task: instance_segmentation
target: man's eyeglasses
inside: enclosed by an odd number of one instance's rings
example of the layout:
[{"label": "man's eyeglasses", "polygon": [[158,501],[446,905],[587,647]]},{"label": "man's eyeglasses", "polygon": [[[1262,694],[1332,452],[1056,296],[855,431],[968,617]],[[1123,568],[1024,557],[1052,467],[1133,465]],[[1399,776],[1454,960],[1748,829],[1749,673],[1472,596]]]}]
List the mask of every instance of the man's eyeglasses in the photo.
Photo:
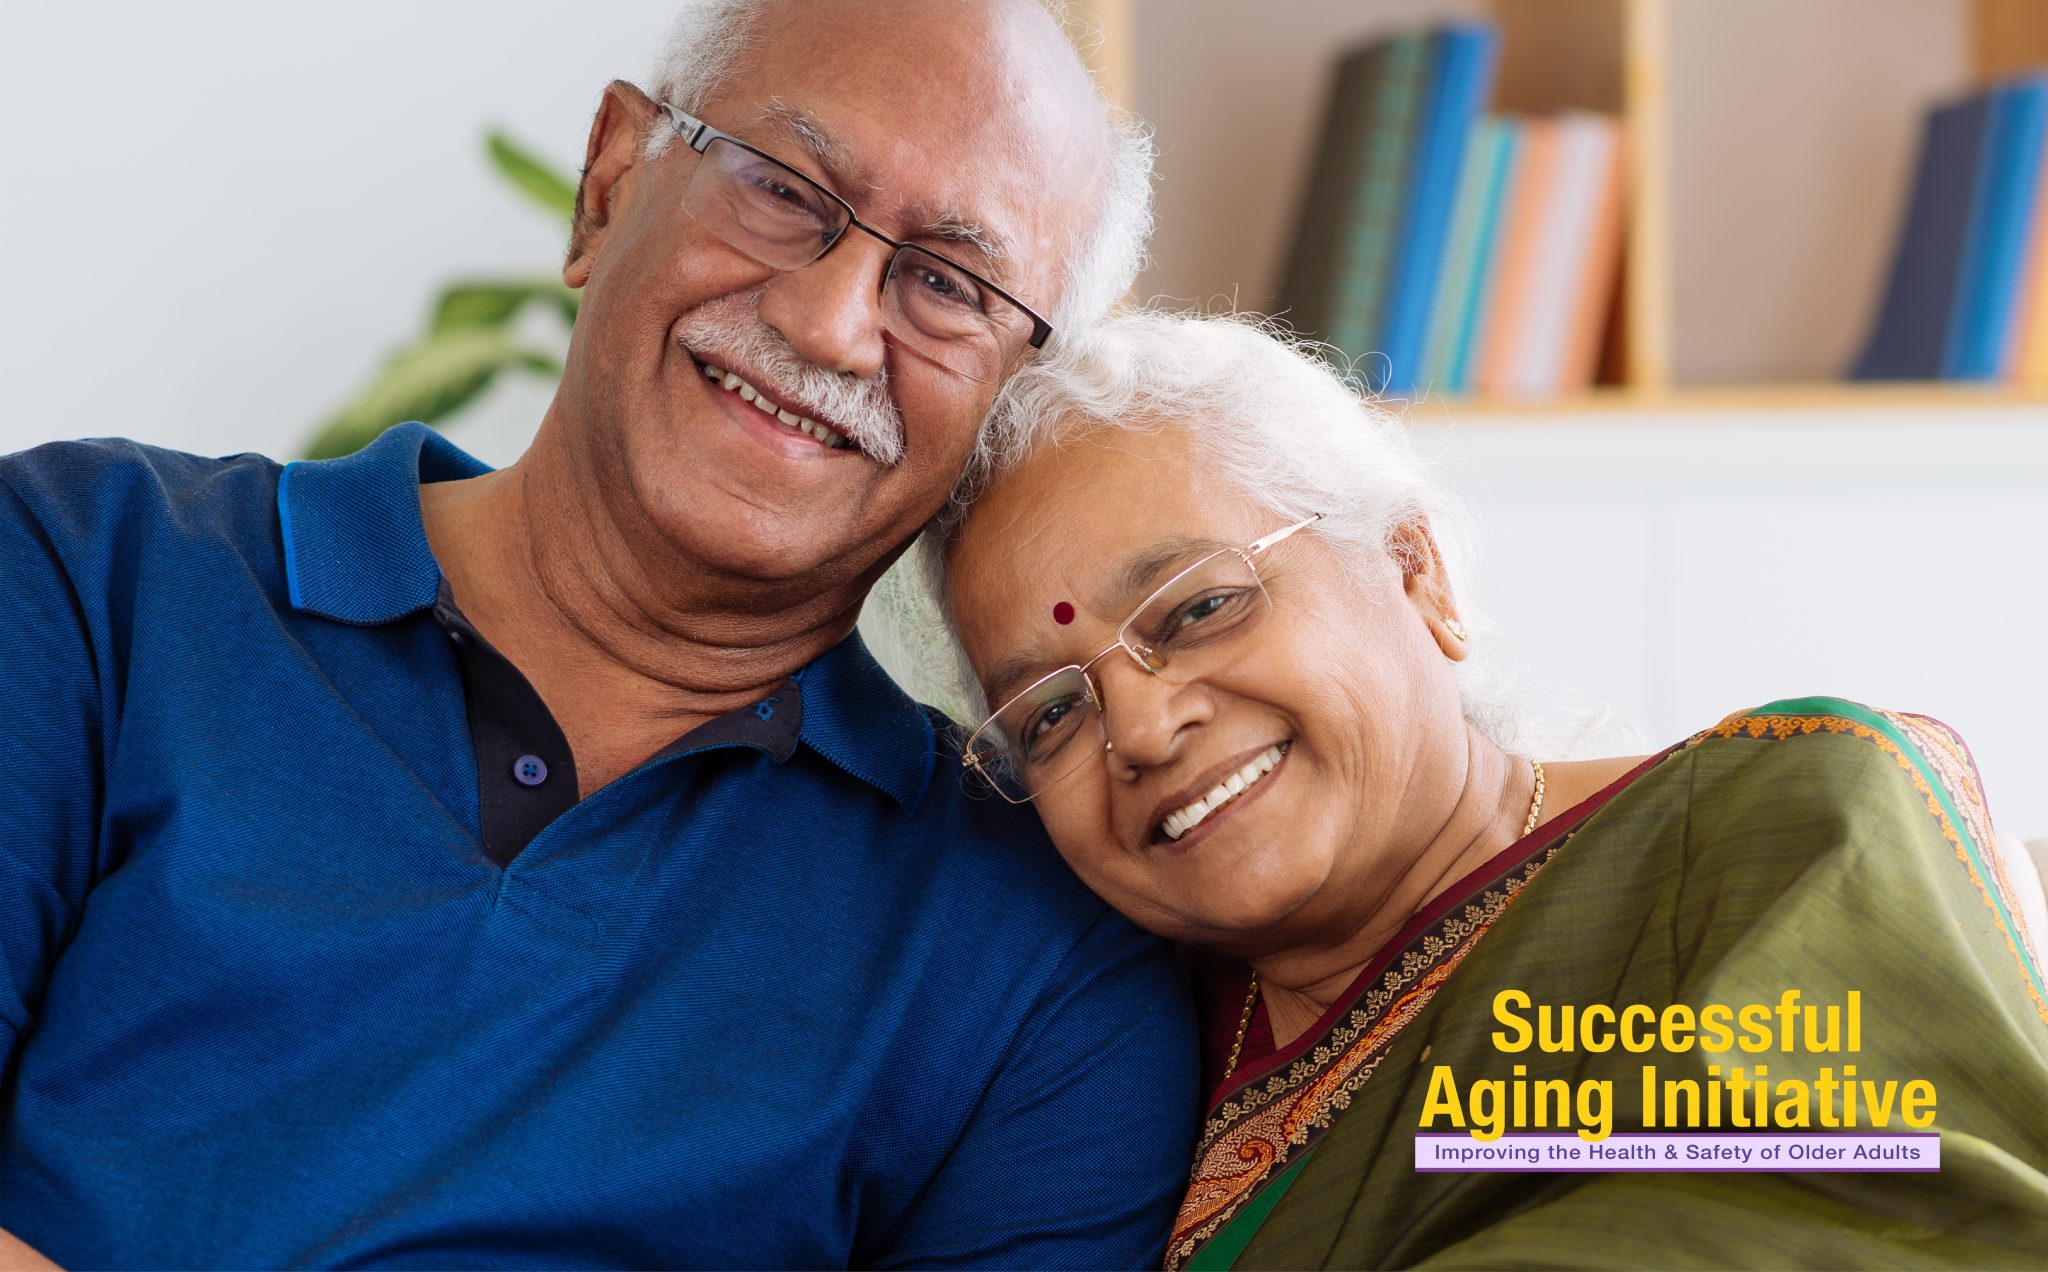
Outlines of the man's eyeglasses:
[{"label": "man's eyeglasses", "polygon": [[665,102],[659,105],[687,144],[702,156],[685,194],[684,207],[695,220],[730,245],[760,263],[788,272],[817,261],[855,227],[894,249],[880,284],[884,329],[907,348],[959,374],[983,383],[1000,383],[1028,351],[1041,348],[1053,329],[1045,319],[989,281],[929,250],[894,240],[858,220],[848,202],[783,162]]},{"label": "man's eyeglasses", "polygon": [[1013,804],[1027,802],[1078,770],[1108,747],[1101,690],[1091,669],[1102,659],[1120,648],[1143,669],[1172,683],[1185,683],[1219,671],[1270,613],[1273,603],[1258,573],[1258,560],[1267,550],[1322,518],[1319,513],[1239,548],[1218,550],[1188,566],[1145,599],[1118,629],[1117,640],[1085,663],[1066,666],[1043,677],[1002,705],[968,737],[962,764]]}]

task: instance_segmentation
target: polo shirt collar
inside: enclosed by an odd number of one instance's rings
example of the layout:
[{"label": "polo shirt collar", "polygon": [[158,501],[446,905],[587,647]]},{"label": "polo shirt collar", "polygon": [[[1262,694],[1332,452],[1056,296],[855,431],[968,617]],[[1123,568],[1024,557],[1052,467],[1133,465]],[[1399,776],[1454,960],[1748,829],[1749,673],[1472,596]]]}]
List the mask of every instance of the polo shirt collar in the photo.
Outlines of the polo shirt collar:
[{"label": "polo shirt collar", "polygon": [[[420,484],[480,476],[492,469],[422,424],[408,422],[388,429],[362,451],[336,459],[287,464],[278,483],[278,504],[290,601],[295,609],[347,624],[365,626],[391,622],[437,604],[443,577],[425,535],[419,497]],[[802,712],[798,740],[843,771],[890,796],[908,812],[914,812],[930,786],[936,761],[934,730],[928,715],[878,665],[856,631],[797,673]]]},{"label": "polo shirt collar", "polygon": [[388,429],[366,448],[344,458],[287,464],[278,483],[278,503],[289,595],[293,608],[352,625],[381,625],[434,605],[442,577],[424,531],[419,494],[420,484],[480,476],[492,469],[421,423],[406,423]]},{"label": "polo shirt collar", "polygon": [[935,734],[928,713],[908,696],[873,658],[857,630],[793,676],[803,696],[799,740],[844,771],[891,796],[909,813],[914,813],[931,784],[936,760]]}]

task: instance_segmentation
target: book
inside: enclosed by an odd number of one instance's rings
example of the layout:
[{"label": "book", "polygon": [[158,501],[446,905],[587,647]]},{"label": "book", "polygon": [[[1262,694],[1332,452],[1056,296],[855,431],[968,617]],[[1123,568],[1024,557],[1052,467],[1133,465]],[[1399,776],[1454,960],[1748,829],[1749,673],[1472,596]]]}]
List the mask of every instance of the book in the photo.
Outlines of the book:
[{"label": "book", "polygon": [[1979,96],[1930,111],[1926,118],[1911,191],[1880,309],[1870,336],[1850,375],[1857,380],[1935,379],[1941,377],[1966,243],[1971,229],[1971,208],[1990,111],[1989,99]]},{"label": "book", "polygon": [[1504,210],[1511,198],[1522,145],[1523,129],[1517,120],[1493,120],[1488,131],[1495,151],[1485,190],[1471,266],[1462,297],[1457,298],[1456,333],[1445,371],[1444,392],[1464,393],[1476,387],[1475,357],[1491,307],[1506,214]]},{"label": "book", "polygon": [[1618,227],[1605,210],[1618,166],[1619,124],[1600,114],[1570,113],[1551,122],[1555,137],[1554,175],[1546,189],[1547,198],[1537,206],[1520,313],[1510,354],[1496,387],[1518,398],[1554,398],[1563,387],[1567,350],[1597,261],[1602,301],[1606,295],[1614,254],[1594,241],[1598,234]]},{"label": "book", "polygon": [[1356,139],[1355,179],[1332,230],[1334,237],[1326,303],[1315,333],[1346,359],[1358,359],[1371,352],[1382,329],[1384,305],[1405,198],[1409,165],[1415,139],[1415,123],[1427,70],[1429,42],[1422,34],[1402,34],[1385,42],[1375,66],[1377,73],[1367,96],[1367,111]]},{"label": "book", "polygon": [[2034,388],[2048,387],[2048,163],[2043,163],[2037,176],[2026,262],[2022,267],[2013,328],[2004,363],[2007,378]]},{"label": "book", "polygon": [[1363,154],[1359,139],[1370,113],[1370,99],[1385,51],[1381,44],[1352,51],[1336,64],[1328,91],[1321,129],[1313,152],[1289,253],[1276,293],[1276,309],[1300,334],[1314,336],[1324,330],[1340,226],[1349,223],[1349,201],[1358,184],[1358,163]]},{"label": "book", "polygon": [[1604,119],[1593,147],[1595,161],[1587,179],[1595,184],[1592,216],[1577,250],[1577,262],[1572,274],[1573,296],[1568,307],[1563,352],[1556,383],[1558,391],[1583,390],[1595,382],[1610,320],[1615,317],[1621,260],[1624,251],[1627,174],[1625,132],[1618,120]]},{"label": "book", "polygon": [[1446,394],[1456,391],[1453,374],[1485,237],[1509,128],[1493,117],[1476,120],[1462,163],[1424,341],[1419,388]]},{"label": "book", "polygon": [[1432,301],[1437,291],[1454,202],[1474,124],[1492,92],[1499,38],[1494,28],[1479,23],[1441,28],[1430,35],[1430,75],[1417,120],[1407,183],[1407,198],[1377,339],[1386,391],[1408,392],[1421,383]]},{"label": "book", "polygon": [[2035,75],[2004,82],[1988,91],[1989,105],[1971,196],[1970,224],[1956,278],[1956,293],[1950,309],[1941,370],[1944,379],[1993,381],[2004,373],[2020,276],[2042,160],[2044,127],[2048,127],[2048,76]]},{"label": "book", "polygon": [[1561,136],[1558,120],[1531,117],[1520,122],[1515,173],[1502,205],[1488,308],[1473,356],[1471,388],[1486,394],[1509,395],[1527,355],[1523,351],[1534,315],[1537,260],[1556,198]]},{"label": "book", "polygon": [[2043,202],[2044,189],[2042,178],[2048,175],[2048,163],[2044,163],[2038,173],[2031,208],[2031,219],[2014,302],[2015,309],[2001,363],[2005,379],[2037,387],[2041,382],[2041,353],[2048,353],[2048,349],[2038,349],[2048,338],[2048,324],[2044,324],[2043,304],[2048,302],[2048,293],[2043,290],[2043,267],[2048,264],[2048,253],[2044,253],[2044,214],[2048,214]]}]

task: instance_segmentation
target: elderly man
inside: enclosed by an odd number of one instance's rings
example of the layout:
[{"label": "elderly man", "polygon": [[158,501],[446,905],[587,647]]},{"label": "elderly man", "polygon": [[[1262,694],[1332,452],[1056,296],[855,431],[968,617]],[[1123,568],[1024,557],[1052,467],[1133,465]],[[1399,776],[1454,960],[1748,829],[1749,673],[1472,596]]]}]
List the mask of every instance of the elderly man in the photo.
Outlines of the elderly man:
[{"label": "elderly man", "polygon": [[120,443],[58,444],[0,462],[0,574],[11,609],[0,647],[0,738],[13,782],[0,814],[1,1228],[56,1260],[94,1266],[1130,1264],[1157,1259],[1193,1130],[1192,1032],[1172,961],[1069,879],[1027,815],[965,796],[930,716],[900,695],[850,632],[865,593],[961,477],[1003,381],[1059,326],[1105,307],[1129,282],[1148,213],[1143,143],[1109,119],[1068,44],[1032,0],[775,0],[696,5],[650,95],[614,83],[595,118],[566,277],[588,291],[562,385],[526,457],[493,474],[419,426],[396,427],[356,457],[283,468],[252,456],[211,462]]}]

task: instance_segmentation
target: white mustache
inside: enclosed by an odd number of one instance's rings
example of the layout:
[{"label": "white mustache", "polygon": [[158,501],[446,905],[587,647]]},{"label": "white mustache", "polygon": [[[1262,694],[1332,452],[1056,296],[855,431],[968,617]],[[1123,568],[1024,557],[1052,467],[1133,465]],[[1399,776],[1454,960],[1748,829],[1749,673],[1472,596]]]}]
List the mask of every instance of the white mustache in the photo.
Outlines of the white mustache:
[{"label": "white mustache", "polygon": [[901,417],[889,391],[887,370],[869,380],[827,371],[799,355],[787,340],[758,317],[760,293],[727,295],[692,308],[676,323],[676,336],[701,360],[728,370],[738,370],[758,388],[766,389],[798,411],[843,434],[871,459],[887,468],[900,462],[905,448]]}]

